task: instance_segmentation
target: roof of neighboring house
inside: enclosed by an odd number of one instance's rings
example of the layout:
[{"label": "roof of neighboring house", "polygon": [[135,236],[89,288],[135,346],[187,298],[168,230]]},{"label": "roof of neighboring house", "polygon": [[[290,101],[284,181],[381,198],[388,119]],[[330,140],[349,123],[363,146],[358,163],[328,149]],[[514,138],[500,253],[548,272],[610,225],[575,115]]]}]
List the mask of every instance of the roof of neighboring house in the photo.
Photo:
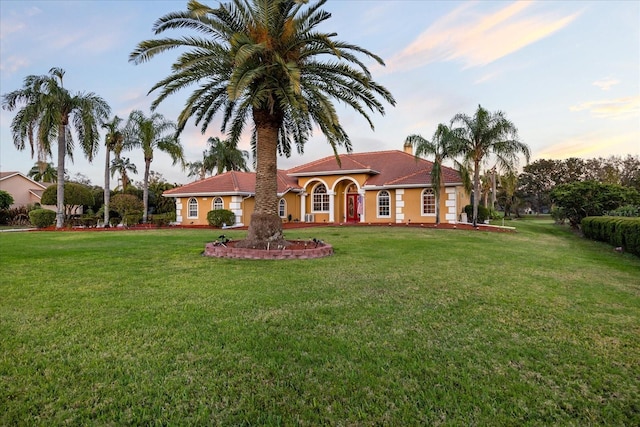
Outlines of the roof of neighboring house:
[{"label": "roof of neighboring house", "polygon": [[[278,169],[278,193],[283,194],[288,191],[297,191],[301,190],[297,183],[297,177],[309,177],[333,175],[343,175],[360,173],[369,175],[363,187],[378,187],[397,188],[430,185],[433,163],[399,150],[340,155],[340,166],[334,156],[330,156],[284,171]],[[234,194],[249,195],[255,194],[255,173],[230,171],[163,192],[164,196],[172,197],[228,195]],[[461,184],[462,180],[458,172],[451,168],[442,166],[444,185]]]},{"label": "roof of neighboring house", "polygon": [[11,171],[9,172],[0,172],[0,181],[8,179],[15,176],[18,176],[28,181],[37,186],[36,190],[45,189],[46,189],[48,184],[44,184],[36,181],[21,173],[22,172],[15,171]]},{"label": "roof of neighboring house", "polygon": [[[197,196],[232,195],[253,195],[255,191],[256,174],[252,172],[229,171],[222,174],[213,176],[166,191],[162,194],[165,196],[174,197]],[[288,175],[282,170],[278,170],[278,193],[282,194],[292,190],[299,190],[296,180]]]},{"label": "roof of neighboring house", "polygon": [[[414,156],[403,151],[396,150],[372,152],[339,155],[341,165],[337,163],[335,156],[331,156],[287,170],[288,175],[300,177],[305,176],[342,175],[349,173],[363,173],[371,175],[363,185],[377,187],[401,187],[431,184],[430,174],[433,166],[432,162]],[[451,168],[442,166],[444,184],[458,184],[462,181],[459,173]]]}]

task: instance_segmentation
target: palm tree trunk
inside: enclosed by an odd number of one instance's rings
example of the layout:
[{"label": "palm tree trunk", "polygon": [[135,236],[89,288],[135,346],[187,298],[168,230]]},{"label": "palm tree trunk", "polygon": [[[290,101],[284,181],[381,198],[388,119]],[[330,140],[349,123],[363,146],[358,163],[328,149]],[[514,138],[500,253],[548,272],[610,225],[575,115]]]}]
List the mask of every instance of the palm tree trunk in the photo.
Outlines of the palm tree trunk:
[{"label": "palm tree trunk", "polygon": [[148,197],[149,193],[148,189],[149,185],[149,181],[150,167],[151,159],[145,159],[145,167],[143,187],[143,204],[144,208],[143,215],[143,223],[146,223],[148,218]]},{"label": "palm tree trunk", "polygon": [[104,199],[104,227],[109,227],[109,215],[110,193],[110,151],[109,146],[106,146],[106,151],[105,174]]},{"label": "palm tree trunk", "polygon": [[258,248],[275,247],[285,243],[282,232],[282,222],[278,214],[277,183],[277,141],[281,118],[267,110],[254,110],[253,115],[257,133],[257,150],[255,200],[255,207],[252,215],[247,237],[241,246]]},{"label": "palm tree trunk", "polygon": [[479,165],[479,161],[476,160],[474,166],[474,187],[473,216],[473,226],[476,227],[477,225],[478,210],[480,191],[480,180]]},{"label": "palm tree trunk", "polygon": [[60,125],[58,132],[58,159],[57,182],[57,203],[56,226],[57,230],[63,228],[65,219],[64,190],[64,173],[65,167],[66,145],[66,140],[65,136],[66,129],[64,125]]}]

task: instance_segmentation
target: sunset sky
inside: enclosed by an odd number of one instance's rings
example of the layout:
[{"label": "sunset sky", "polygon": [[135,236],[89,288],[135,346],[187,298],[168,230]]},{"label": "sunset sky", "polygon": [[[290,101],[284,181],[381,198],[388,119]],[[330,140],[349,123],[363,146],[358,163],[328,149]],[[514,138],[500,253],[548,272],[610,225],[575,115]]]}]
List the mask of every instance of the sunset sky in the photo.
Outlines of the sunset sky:
[{"label": "sunset sky", "polygon": [[[375,80],[389,89],[397,100],[396,107],[388,106],[385,116],[373,115],[375,131],[357,113],[339,108],[340,117],[356,152],[401,149],[407,135],[418,133],[430,139],[439,123],[448,123],[456,113],[473,114],[479,104],[490,111],[502,111],[518,127],[520,140],[531,147],[532,159],[640,155],[640,1],[559,1],[521,2],[489,1],[467,2],[412,0],[329,0],[323,8],[334,15],[320,27],[322,31],[338,33],[337,39],[364,47],[384,58],[386,67],[368,63]],[[186,0],[21,1],[1,0],[0,5],[0,94],[21,88],[26,75],[46,75],[52,66],[65,69],[65,87],[74,92],[94,92],[109,102],[113,113],[125,119],[132,110],[140,109],[149,115],[149,106],[156,94],[146,95],[152,85],[168,75],[179,51],[169,52],[138,66],[128,62],[128,56],[140,41],[153,38],[152,24],[167,13],[186,9]],[[27,173],[34,163],[29,151],[16,151],[9,127],[15,113],[0,111],[0,170]],[[191,122],[181,136],[187,161],[200,160],[208,137],[223,137],[217,119],[203,136]],[[304,154],[279,159],[279,167],[285,169],[333,154],[319,130],[307,145]],[[104,148],[90,165],[77,149],[74,163],[66,163],[69,174],[83,173],[96,185],[103,185]],[[157,153],[151,167],[171,182],[184,183],[191,181],[179,167],[172,167],[168,154]],[[190,91],[186,91],[164,101],[157,111],[175,121]],[[139,167],[133,181],[141,181],[144,166],[140,152],[123,154]],[[241,143],[241,149],[249,149],[248,134]],[[214,7],[218,2],[201,0]],[[193,34],[186,31],[170,35]]]}]

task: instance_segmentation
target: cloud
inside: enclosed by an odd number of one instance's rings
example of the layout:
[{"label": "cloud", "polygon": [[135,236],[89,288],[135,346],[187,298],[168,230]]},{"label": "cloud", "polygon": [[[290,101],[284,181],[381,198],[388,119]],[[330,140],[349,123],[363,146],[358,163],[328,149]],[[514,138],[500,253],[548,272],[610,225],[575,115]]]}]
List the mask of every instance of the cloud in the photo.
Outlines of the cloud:
[{"label": "cloud", "polygon": [[575,105],[570,107],[570,111],[576,112],[585,111],[589,111],[593,117],[600,118],[625,118],[630,115],[636,115],[640,114],[640,96],[632,96],[630,97],[626,97],[608,100],[590,101]]},{"label": "cloud", "polygon": [[419,35],[417,39],[389,61],[389,68],[394,70],[416,68],[436,61],[454,61],[461,62],[465,68],[483,66],[515,52],[533,43],[549,36],[567,26],[578,17],[579,13],[560,17],[528,11],[534,2],[516,1],[490,14],[478,12],[478,5],[483,6],[487,3],[466,3],[441,18]]},{"label": "cloud", "polygon": [[638,147],[637,143],[639,135],[635,132],[622,133],[617,135],[603,135],[598,132],[594,133],[592,132],[564,139],[549,146],[536,153],[535,159],[540,159],[544,158],[553,159],[564,159],[572,157],[585,158],[599,157],[600,156],[607,157],[613,153],[638,153]]},{"label": "cloud", "polygon": [[620,83],[620,81],[616,79],[610,78],[606,78],[608,79],[604,79],[593,82],[592,85],[596,86],[605,91],[610,89],[611,87]]},{"label": "cloud", "polygon": [[0,64],[0,71],[9,75],[12,75],[22,68],[26,67],[31,63],[26,59],[21,57],[15,56],[10,56],[2,61]]}]

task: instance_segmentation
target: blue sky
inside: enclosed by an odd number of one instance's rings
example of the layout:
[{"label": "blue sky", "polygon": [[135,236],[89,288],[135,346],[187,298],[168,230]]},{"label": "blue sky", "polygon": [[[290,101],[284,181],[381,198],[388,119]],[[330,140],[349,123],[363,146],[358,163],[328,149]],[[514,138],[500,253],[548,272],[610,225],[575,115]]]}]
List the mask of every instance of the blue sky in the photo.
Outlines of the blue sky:
[{"label": "blue sky", "polygon": [[[352,141],[355,152],[401,149],[406,136],[417,133],[429,139],[439,123],[447,123],[457,113],[473,114],[479,104],[491,111],[501,110],[518,127],[520,139],[531,147],[532,158],[605,157],[612,155],[640,155],[640,1],[552,1],[524,2],[490,1],[466,2],[414,0],[330,0],[323,8],[333,14],[321,30],[338,33],[337,39],[360,45],[383,57],[386,67],[369,64],[375,80],[387,87],[398,101],[396,107],[388,106],[385,116],[374,115],[375,130],[371,130],[365,120],[352,111],[339,109],[341,120]],[[1,0],[0,5],[0,94],[21,88],[26,75],[46,75],[52,66],[65,69],[65,87],[74,92],[95,92],[109,102],[113,113],[125,118],[136,108],[148,113],[154,95],[146,96],[152,85],[169,74],[178,52],[169,52],[139,66],[128,63],[128,55],[141,40],[154,38],[151,28],[156,19],[168,13],[186,9],[186,1],[155,0],[47,1]],[[0,170],[26,172],[35,164],[28,151],[16,151],[9,128],[15,113],[2,110],[0,114]],[[187,161],[199,160],[210,136],[222,137],[216,120],[204,136],[191,122],[181,136]],[[289,168],[333,153],[322,135],[317,131],[303,154],[279,159],[279,168]],[[69,174],[84,173],[96,185],[103,185],[104,148],[91,165],[77,150],[74,163],[66,163]],[[185,183],[190,180],[178,166],[172,166],[168,155],[157,153],[151,167],[171,182]],[[174,121],[189,93],[183,92],[163,102],[157,111]],[[134,181],[142,181],[143,162],[140,153],[125,153],[140,170]],[[247,137],[240,148],[249,149]],[[201,0],[214,7],[218,2]]]}]

